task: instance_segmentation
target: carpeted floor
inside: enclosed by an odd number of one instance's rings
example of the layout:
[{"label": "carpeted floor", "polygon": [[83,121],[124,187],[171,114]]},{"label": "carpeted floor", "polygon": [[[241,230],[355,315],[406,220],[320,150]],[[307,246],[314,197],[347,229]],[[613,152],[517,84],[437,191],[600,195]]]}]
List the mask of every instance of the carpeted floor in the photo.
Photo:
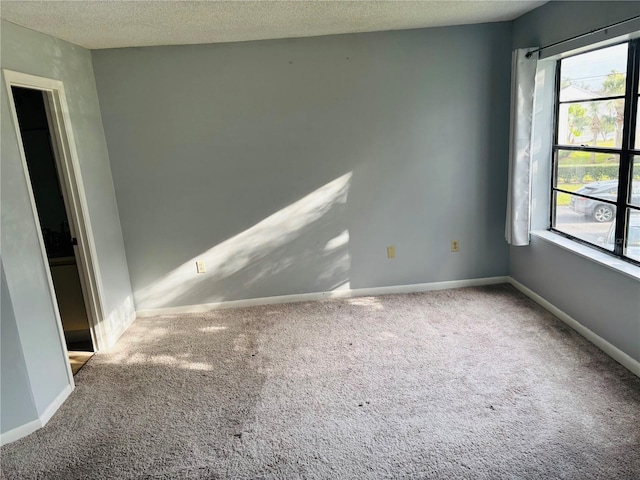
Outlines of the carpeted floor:
[{"label": "carpeted floor", "polygon": [[137,320],[112,351],[96,354],[76,376],[76,390],[44,429],[1,449],[4,479],[191,479],[380,479],[384,478],[485,479],[515,478],[548,479],[640,479],[640,380],[513,288],[502,285],[425,293],[279,305]]}]

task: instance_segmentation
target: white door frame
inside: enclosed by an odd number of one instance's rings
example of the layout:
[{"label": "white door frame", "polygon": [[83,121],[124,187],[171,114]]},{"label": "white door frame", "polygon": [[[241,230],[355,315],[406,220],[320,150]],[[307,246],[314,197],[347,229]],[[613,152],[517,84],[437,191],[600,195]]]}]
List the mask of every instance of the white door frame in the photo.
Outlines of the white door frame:
[{"label": "white door frame", "polygon": [[[103,322],[106,317],[104,309],[102,284],[97,261],[95,243],[88,213],[87,202],[77,154],[63,82],[61,81],[3,69],[13,123],[16,131],[18,144],[37,232],[51,296],[53,303],[61,345],[66,357],[67,351],[65,338],[39,220],[24,150],[12,91],[12,87],[20,87],[43,91],[45,99],[45,106],[49,123],[53,151],[56,162],[69,223],[71,235],[78,240],[74,250],[94,348],[96,350],[108,347],[108,338]],[[68,358],[65,358],[70,385],[74,385],[73,377]]]}]

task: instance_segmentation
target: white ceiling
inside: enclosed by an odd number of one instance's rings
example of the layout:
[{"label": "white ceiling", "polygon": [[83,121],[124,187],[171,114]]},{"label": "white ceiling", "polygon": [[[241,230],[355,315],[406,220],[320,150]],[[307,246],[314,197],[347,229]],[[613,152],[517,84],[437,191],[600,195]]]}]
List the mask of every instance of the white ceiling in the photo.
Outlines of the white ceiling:
[{"label": "white ceiling", "polygon": [[6,20],[68,41],[90,49],[142,46],[228,42],[417,28],[502,21],[511,20],[545,3],[541,1],[374,1],[367,0],[353,1],[175,1],[15,1],[1,0],[0,5],[0,16]]}]

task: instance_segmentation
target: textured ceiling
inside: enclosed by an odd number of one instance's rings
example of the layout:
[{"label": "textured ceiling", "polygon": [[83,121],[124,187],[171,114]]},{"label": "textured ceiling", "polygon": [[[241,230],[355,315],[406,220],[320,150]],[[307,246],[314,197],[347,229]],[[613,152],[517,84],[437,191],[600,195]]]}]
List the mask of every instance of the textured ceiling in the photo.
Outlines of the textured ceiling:
[{"label": "textured ceiling", "polygon": [[403,29],[490,22],[511,20],[544,3],[542,1],[265,1],[9,1],[1,0],[0,14],[3,19],[65,40],[92,49],[139,46],[228,42]]}]

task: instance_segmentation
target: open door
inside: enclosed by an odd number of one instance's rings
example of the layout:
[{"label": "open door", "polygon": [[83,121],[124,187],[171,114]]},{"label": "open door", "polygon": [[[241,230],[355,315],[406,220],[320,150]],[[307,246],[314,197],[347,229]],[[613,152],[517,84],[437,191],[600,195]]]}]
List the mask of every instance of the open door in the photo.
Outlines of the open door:
[{"label": "open door", "polygon": [[69,217],[63,183],[61,183],[52,141],[51,129],[46,104],[46,94],[39,90],[13,86],[12,92],[22,143],[48,262],[73,373],[77,372],[91,356],[94,350],[89,321],[74,248],[77,242]]},{"label": "open door", "polygon": [[94,352],[108,344],[105,330],[102,321],[104,317],[102,305],[98,269],[93,253],[95,249],[87,214],[86,202],[69,117],[63,84],[59,81],[7,70],[3,71],[13,118],[16,128],[25,175],[39,234],[43,260],[48,267],[48,277],[51,294],[57,304],[56,314],[62,349],[69,354],[69,382],[73,387],[72,368],[74,374]]}]

